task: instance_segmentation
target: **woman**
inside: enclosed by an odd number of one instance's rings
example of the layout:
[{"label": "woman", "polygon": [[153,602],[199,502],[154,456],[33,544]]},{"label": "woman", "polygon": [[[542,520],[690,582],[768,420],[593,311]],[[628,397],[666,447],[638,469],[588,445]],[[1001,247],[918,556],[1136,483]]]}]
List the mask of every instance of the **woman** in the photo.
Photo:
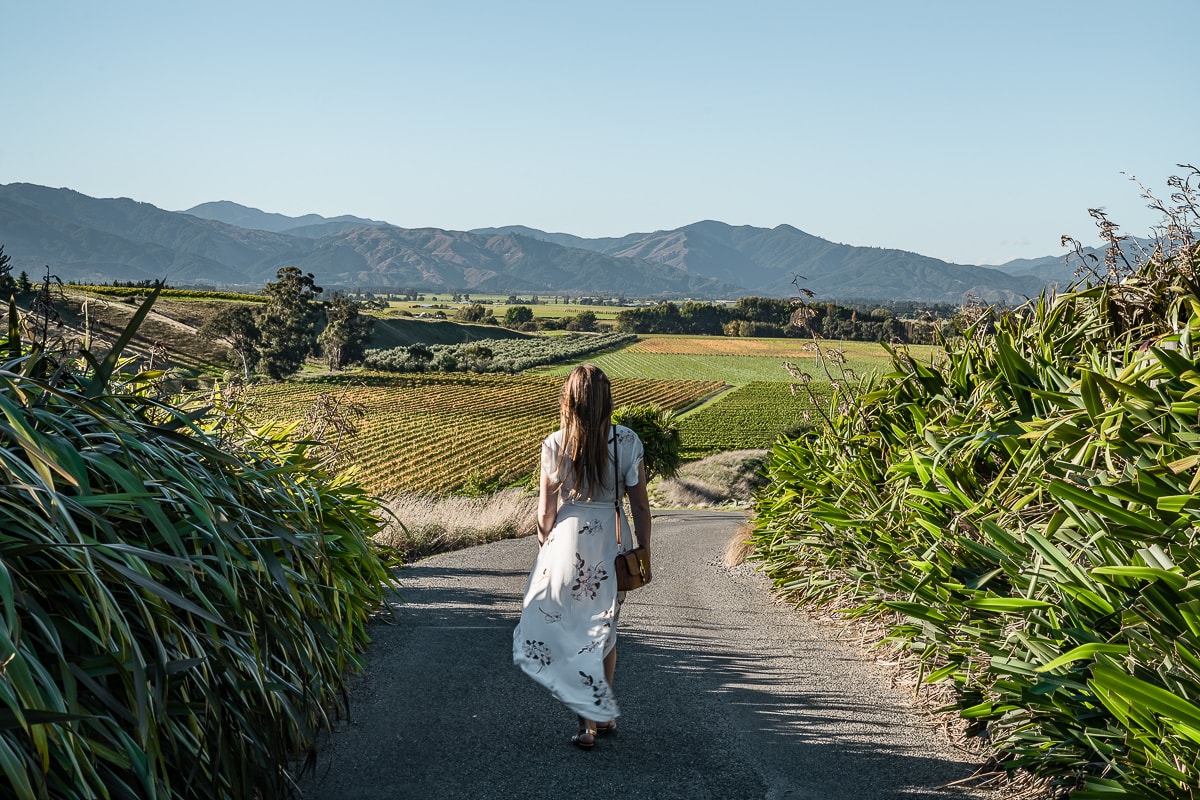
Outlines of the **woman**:
[{"label": "woman", "polygon": [[[578,731],[570,741],[585,750],[593,747],[597,733],[614,731],[618,710],[612,690],[616,659],[616,627],[624,593],[618,593],[612,566],[618,551],[617,524],[621,525],[620,549],[649,546],[651,521],[641,441],[630,428],[610,424],[612,409],[610,381],[598,367],[587,363],[572,370],[560,396],[560,429],[546,438],[542,445],[538,527],[539,550],[526,587],[521,618],[514,634],[514,662],[578,715]],[[629,495],[634,531],[613,506],[620,495]]]}]

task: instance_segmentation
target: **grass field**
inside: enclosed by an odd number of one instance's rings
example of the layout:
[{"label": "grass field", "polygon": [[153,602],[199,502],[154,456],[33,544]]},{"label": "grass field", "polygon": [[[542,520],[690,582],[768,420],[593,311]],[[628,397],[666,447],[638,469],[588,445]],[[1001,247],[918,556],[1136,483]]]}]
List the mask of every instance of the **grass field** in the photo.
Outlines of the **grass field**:
[{"label": "grass field", "polygon": [[[614,379],[631,378],[655,378],[667,380],[698,380],[721,381],[738,386],[754,382],[789,383],[794,379],[782,364],[787,360],[819,381],[844,378],[846,368],[861,377],[871,373],[881,374],[890,370],[890,357],[880,344],[859,342],[823,343],[824,351],[834,354],[823,363],[818,358],[813,342],[802,339],[762,339],[727,337],[659,336],[651,335],[625,349],[588,359]],[[540,370],[539,374],[565,376],[575,364],[565,364]],[[917,346],[911,349],[918,359],[932,357],[933,347]]]},{"label": "grass field", "polygon": [[[361,406],[356,435],[346,437],[345,459],[358,467],[364,485],[383,496],[403,491],[437,493],[458,489],[466,485],[504,485],[532,474],[537,468],[540,441],[556,427],[561,379],[549,376],[440,374],[407,377],[382,374],[358,375],[260,385],[252,390],[248,412],[253,420],[302,421],[320,395],[332,395]],[[723,386],[714,382],[629,379],[614,386],[614,403],[656,403],[673,410],[690,407]]]},{"label": "grass field", "polygon": [[[220,308],[225,307],[232,301],[178,296],[178,291],[171,296],[159,297],[134,337],[125,355],[146,354],[155,349],[165,356],[165,365],[194,374],[219,375],[223,370],[226,347],[220,343],[201,340],[196,331]],[[90,290],[66,287],[61,296],[55,298],[54,307],[61,318],[61,327],[51,326],[50,337],[61,337],[67,341],[87,341],[93,351],[103,353],[117,340],[143,301],[134,296],[104,296]],[[29,300],[27,295],[19,301],[23,311],[27,309]],[[155,363],[162,367],[164,360],[160,356]]]},{"label": "grass field", "polygon": [[[640,352],[631,347],[615,352],[597,356],[588,360],[599,367],[614,381],[626,379],[651,377],[663,380],[698,380],[719,381],[739,385],[755,381],[785,381],[790,378],[782,365],[782,359],[756,356],[703,355],[693,354],[661,354]],[[574,365],[568,364],[547,368],[542,374],[561,376],[568,374]]]}]

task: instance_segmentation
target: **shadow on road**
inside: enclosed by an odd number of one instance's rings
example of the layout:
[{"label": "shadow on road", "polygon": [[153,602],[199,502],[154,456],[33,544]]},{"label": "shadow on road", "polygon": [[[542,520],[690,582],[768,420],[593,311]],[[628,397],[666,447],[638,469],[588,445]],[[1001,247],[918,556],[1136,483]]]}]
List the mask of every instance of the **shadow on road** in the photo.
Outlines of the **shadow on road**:
[{"label": "shadow on road", "polygon": [[585,754],[565,743],[575,724],[570,714],[511,664],[511,634],[518,616],[525,571],[421,564],[401,571],[403,603],[397,605],[397,623],[377,625],[366,677],[351,688],[352,719],[324,743],[316,772],[301,783],[305,798],[529,798],[600,793],[652,798],[746,798],[846,800],[978,797],[966,789],[946,785],[971,774],[970,763],[930,755],[921,738],[908,739],[900,730],[914,728],[909,716],[881,720],[873,698],[849,694],[839,685],[799,691],[781,669],[802,670],[807,660],[803,641],[755,623],[763,609],[719,609],[734,620],[730,625],[713,625],[702,608],[658,606],[650,591],[626,606],[620,634],[617,694],[623,713],[616,733]]}]

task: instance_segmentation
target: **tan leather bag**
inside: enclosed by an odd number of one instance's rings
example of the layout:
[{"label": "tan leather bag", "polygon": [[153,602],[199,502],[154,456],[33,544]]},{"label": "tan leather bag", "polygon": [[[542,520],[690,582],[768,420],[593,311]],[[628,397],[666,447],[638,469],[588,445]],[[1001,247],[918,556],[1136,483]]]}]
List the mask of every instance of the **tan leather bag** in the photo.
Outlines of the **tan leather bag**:
[{"label": "tan leather bag", "polygon": [[617,579],[617,586],[619,591],[630,591],[641,587],[651,582],[652,578],[649,548],[639,547],[632,550],[617,554],[614,566]]}]

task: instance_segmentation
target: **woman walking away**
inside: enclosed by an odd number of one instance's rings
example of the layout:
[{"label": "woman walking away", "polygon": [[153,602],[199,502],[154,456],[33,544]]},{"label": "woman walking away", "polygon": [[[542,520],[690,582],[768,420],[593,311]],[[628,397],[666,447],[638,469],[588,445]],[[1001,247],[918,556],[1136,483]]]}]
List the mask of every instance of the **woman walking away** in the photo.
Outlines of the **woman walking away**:
[{"label": "woman walking away", "polygon": [[[621,525],[621,549],[650,545],[651,518],[643,462],[643,443],[630,428],[611,424],[612,405],[609,379],[598,367],[588,364],[574,368],[564,385],[560,400],[560,429],[546,438],[542,445],[538,527],[539,550],[527,584],[520,621],[514,632],[514,663],[547,689],[578,716],[578,731],[570,741],[580,748],[591,749],[598,733],[615,731],[618,709],[612,690],[616,659],[616,627],[624,593],[618,593],[612,566],[618,551],[617,524]],[[618,498],[628,494],[633,520],[633,537],[623,514],[613,508]]]}]

